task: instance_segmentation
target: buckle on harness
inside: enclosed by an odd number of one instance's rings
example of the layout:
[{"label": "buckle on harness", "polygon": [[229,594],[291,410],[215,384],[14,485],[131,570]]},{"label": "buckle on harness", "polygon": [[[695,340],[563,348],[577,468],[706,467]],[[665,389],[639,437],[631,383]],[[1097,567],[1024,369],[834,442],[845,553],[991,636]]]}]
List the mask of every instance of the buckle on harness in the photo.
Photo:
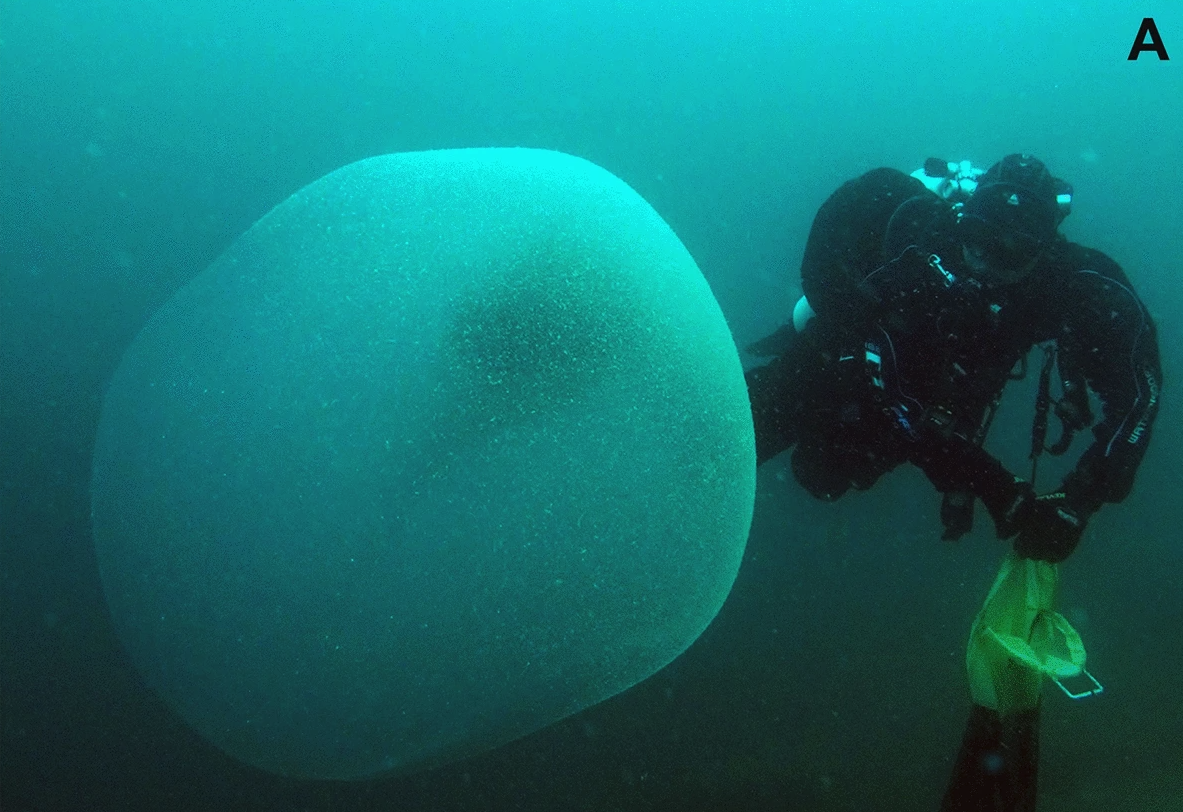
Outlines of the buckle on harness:
[{"label": "buckle on harness", "polygon": [[927,261],[929,266],[940,273],[943,278],[945,287],[947,288],[953,285],[957,278],[943,266],[940,257],[934,253],[928,256]]},{"label": "buckle on harness", "polygon": [[885,389],[885,385],[883,375],[881,349],[876,345],[870,342],[866,342],[864,346],[864,356],[866,369],[874,386],[880,389]]}]

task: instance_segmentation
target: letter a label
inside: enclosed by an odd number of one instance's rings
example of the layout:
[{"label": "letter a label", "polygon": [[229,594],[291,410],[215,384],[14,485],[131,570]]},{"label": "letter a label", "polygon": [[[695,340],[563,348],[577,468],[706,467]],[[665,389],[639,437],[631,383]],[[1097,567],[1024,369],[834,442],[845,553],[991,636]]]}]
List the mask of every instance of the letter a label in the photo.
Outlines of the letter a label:
[{"label": "letter a label", "polygon": [[1170,58],[1152,17],[1148,17],[1143,19],[1128,58],[1129,61],[1136,61],[1142,52],[1151,51],[1156,53],[1160,61],[1166,61]]}]

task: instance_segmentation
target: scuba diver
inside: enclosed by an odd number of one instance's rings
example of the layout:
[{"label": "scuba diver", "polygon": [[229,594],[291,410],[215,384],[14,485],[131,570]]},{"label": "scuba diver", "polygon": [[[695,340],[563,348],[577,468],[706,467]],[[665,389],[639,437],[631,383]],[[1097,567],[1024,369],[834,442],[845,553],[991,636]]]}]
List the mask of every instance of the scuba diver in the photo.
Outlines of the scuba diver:
[{"label": "scuba diver", "polygon": [[[875,169],[841,186],[817,211],[801,266],[803,295],[792,322],[747,350],[772,361],[746,372],[760,465],[790,448],[792,474],[814,497],[833,501],[852,488],[868,489],[885,473],[908,461],[922,470],[940,495],[944,539],[955,540],[972,529],[976,501],[984,506],[1000,539],[1014,539],[1014,552],[1024,558],[1060,563],[1074,551],[1091,517],[1105,503],[1118,503],[1129,494],[1159,407],[1161,370],[1154,322],[1118,264],[1103,253],[1068,241],[1057,230],[1071,207],[1073,189],[1032,156],[1012,154],[983,172],[970,166],[931,159],[912,176],[891,168]],[[943,810],[1034,809],[1039,709],[1007,716],[975,705]],[[1014,475],[982,447],[1004,388],[1037,345],[1044,351],[1032,438],[1030,479]],[[1066,452],[1074,433],[1092,427],[1092,442],[1057,489],[1040,495],[1034,490],[1035,466],[1041,454]],[[1049,412],[1063,425],[1058,441],[1047,443]],[[1058,369],[1060,397],[1052,398],[1050,377]],[[1091,413],[1090,390],[1101,409],[1099,420]]]}]

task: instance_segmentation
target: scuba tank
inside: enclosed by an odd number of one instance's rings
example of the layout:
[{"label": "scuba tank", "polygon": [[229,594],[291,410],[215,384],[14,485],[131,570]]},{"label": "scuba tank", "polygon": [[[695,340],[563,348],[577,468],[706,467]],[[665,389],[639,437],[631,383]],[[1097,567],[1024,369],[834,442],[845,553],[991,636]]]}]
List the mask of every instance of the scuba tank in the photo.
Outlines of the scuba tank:
[{"label": "scuba tank", "polygon": [[923,167],[912,172],[911,176],[918,179],[930,190],[943,199],[956,203],[963,202],[971,196],[977,187],[978,180],[986,170],[973,166],[971,161],[950,162],[937,158],[927,158]]}]

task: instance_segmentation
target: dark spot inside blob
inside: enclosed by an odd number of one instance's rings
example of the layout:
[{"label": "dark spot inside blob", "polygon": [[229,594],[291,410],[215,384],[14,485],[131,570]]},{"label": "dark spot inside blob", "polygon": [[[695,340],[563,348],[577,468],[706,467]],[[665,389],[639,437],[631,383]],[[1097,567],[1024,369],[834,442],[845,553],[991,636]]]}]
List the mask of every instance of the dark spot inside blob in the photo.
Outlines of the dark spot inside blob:
[{"label": "dark spot inside blob", "polygon": [[620,372],[644,335],[639,314],[617,276],[567,252],[557,251],[550,256],[537,254],[489,276],[489,283],[468,293],[457,309],[455,319],[445,339],[445,362],[449,364],[447,376],[456,387],[457,400],[484,417],[506,417],[559,408],[578,400],[587,388],[607,376]]}]

